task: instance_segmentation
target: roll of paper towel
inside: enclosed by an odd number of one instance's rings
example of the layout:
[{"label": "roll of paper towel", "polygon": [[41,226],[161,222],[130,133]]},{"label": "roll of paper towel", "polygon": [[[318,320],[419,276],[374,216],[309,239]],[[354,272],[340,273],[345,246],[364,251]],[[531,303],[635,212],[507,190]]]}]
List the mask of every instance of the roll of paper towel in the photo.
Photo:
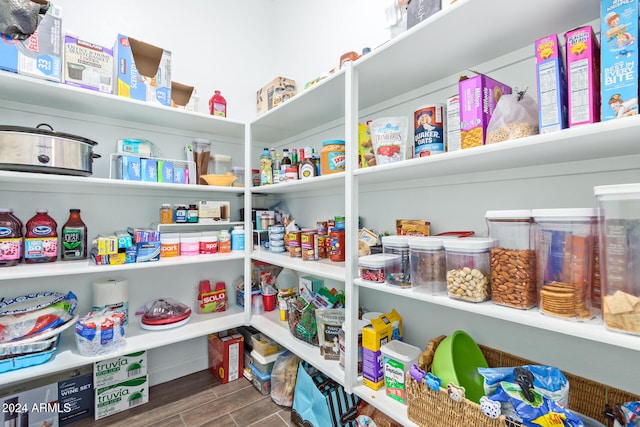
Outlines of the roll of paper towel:
[{"label": "roll of paper towel", "polygon": [[93,282],[93,311],[100,311],[109,308],[124,314],[124,325],[128,325],[128,281],[125,279],[103,279]]}]

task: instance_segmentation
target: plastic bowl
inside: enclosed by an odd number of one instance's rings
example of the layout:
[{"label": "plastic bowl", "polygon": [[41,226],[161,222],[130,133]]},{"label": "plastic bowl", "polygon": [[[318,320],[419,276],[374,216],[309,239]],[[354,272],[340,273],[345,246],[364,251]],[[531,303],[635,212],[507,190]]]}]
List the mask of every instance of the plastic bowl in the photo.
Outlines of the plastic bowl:
[{"label": "plastic bowl", "polygon": [[233,182],[237,180],[236,176],[230,173],[226,174],[208,174],[200,176],[200,184],[215,186],[232,186]]},{"label": "plastic bowl", "polygon": [[480,397],[484,396],[483,378],[478,372],[477,368],[482,367],[488,367],[485,357],[476,343],[468,334],[463,331],[459,330],[446,338],[438,345],[433,358],[432,369],[432,373],[441,378],[443,387],[451,382],[465,388],[465,398],[479,404]]}]

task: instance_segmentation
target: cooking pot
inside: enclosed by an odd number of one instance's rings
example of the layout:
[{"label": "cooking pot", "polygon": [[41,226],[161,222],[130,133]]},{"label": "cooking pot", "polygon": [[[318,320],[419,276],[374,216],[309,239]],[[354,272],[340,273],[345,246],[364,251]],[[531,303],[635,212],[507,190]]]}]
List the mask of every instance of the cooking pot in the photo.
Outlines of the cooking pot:
[{"label": "cooking pot", "polygon": [[7,170],[64,174],[69,175],[88,176],[92,174],[92,167],[93,159],[101,157],[100,155],[93,153],[93,147],[97,145],[97,142],[78,136],[54,131],[49,124],[39,124],[35,128],[0,125],[0,169]]}]

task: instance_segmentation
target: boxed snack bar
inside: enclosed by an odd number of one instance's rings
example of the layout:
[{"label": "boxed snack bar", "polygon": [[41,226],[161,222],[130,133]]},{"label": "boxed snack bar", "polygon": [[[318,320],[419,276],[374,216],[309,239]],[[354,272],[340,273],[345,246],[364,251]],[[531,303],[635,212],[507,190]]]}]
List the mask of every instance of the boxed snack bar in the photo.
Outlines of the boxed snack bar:
[{"label": "boxed snack bar", "polygon": [[64,68],[64,83],[69,85],[76,86],[111,94],[113,89],[113,50],[67,35],[64,39],[64,49],[65,53]]},{"label": "boxed snack bar", "polygon": [[638,63],[639,58],[637,45],[639,33],[639,6],[637,0],[621,2],[614,0],[602,0],[601,23],[601,120],[604,121],[638,114],[638,94],[639,90],[638,81],[639,76]]},{"label": "boxed snack bar", "polygon": [[568,123],[570,127],[587,123],[592,123],[600,121],[600,49],[593,30],[591,26],[586,26],[570,31],[565,34],[566,41],[568,98]]},{"label": "boxed snack bar", "polygon": [[257,91],[257,95],[256,99],[257,103],[257,112],[258,114],[266,112],[273,108],[273,96],[277,88],[278,89],[285,89],[286,86],[293,86],[294,92],[296,88],[295,80],[290,79],[283,77],[277,77]]},{"label": "boxed snack bar", "polygon": [[567,127],[567,97],[566,76],[564,62],[557,35],[555,34],[535,41],[538,111],[539,133],[546,133],[556,131]]},{"label": "boxed snack bar", "polygon": [[114,93],[119,96],[171,106],[171,52],[155,46],[124,35],[118,34],[113,50],[116,82]]},{"label": "boxed snack bar", "polygon": [[508,86],[484,75],[480,74],[459,82],[460,110],[460,127],[461,145],[463,149],[484,145],[486,138],[486,130],[496,105],[503,94],[512,94],[512,89]]}]

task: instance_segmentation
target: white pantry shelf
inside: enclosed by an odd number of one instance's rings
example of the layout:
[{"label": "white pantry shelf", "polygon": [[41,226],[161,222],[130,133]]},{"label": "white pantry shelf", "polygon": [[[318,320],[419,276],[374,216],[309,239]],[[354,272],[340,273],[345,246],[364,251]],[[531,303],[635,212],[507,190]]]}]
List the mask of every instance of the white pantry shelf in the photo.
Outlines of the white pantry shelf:
[{"label": "white pantry shelf", "polygon": [[286,253],[284,254],[274,253],[264,250],[252,251],[251,258],[254,260],[261,261],[287,268],[303,273],[313,275],[322,278],[345,282],[345,262],[333,262],[328,259],[324,259],[316,261],[304,261],[299,257],[291,257]]},{"label": "white pantry shelf", "polygon": [[252,187],[251,192],[261,194],[285,194],[290,195],[294,193],[317,191],[326,190],[340,194],[344,193],[344,185],[345,173],[336,173],[334,174],[318,176],[312,178],[304,179],[281,183],[256,187]]}]

